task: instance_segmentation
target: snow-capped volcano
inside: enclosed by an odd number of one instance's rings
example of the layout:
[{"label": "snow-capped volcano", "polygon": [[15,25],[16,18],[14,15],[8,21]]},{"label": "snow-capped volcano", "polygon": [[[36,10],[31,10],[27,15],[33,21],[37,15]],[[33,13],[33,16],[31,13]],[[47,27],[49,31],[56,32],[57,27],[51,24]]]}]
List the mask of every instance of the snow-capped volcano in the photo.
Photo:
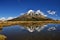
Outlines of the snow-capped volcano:
[{"label": "snow-capped volcano", "polygon": [[43,21],[48,20],[53,20],[49,18],[48,19],[47,15],[45,15],[42,11],[38,10],[37,11],[31,10],[29,10],[29,11],[20,16],[11,20],[15,21],[13,20],[18,21],[42,21],[45,20]]}]

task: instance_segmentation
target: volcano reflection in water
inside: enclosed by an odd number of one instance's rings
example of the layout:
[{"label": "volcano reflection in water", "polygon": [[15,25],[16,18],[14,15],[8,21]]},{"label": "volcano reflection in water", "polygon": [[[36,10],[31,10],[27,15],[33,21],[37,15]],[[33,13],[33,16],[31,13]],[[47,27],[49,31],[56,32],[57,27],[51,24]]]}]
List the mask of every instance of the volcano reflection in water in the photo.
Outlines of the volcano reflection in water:
[{"label": "volcano reflection in water", "polygon": [[10,26],[3,28],[2,33],[3,34],[7,36],[7,40],[58,40],[59,39],[60,40],[60,34],[59,36],[60,32],[60,24],[44,24],[40,25],[36,24],[32,25],[26,24],[25,25],[21,24],[23,25],[18,25]]}]

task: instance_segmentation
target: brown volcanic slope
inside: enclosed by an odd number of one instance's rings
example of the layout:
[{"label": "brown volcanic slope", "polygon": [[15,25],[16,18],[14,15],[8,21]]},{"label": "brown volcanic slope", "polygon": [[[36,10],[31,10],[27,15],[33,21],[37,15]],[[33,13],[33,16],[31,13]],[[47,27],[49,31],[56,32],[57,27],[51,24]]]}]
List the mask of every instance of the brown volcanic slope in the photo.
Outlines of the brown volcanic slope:
[{"label": "brown volcanic slope", "polygon": [[43,21],[52,20],[52,19],[42,16],[43,17],[38,16],[34,16],[26,15],[22,15],[22,16],[15,18],[11,20],[8,21]]}]

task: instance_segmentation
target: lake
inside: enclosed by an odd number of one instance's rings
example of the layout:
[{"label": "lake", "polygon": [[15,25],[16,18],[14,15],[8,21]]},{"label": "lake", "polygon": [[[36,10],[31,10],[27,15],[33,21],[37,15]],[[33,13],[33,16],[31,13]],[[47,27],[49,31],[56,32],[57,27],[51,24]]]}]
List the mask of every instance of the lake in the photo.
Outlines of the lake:
[{"label": "lake", "polygon": [[35,25],[26,26],[20,25],[16,25],[4,27],[0,33],[1,34],[5,35],[7,38],[7,40],[60,40],[60,24],[47,24],[45,25],[37,25],[33,26]]}]

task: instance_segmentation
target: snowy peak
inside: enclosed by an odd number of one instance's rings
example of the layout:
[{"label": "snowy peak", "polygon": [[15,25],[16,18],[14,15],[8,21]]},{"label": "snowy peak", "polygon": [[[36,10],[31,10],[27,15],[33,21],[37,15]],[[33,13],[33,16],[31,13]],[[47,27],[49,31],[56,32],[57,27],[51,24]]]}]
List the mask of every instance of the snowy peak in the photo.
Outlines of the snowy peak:
[{"label": "snowy peak", "polygon": [[35,14],[40,14],[41,13],[40,10],[37,10]]},{"label": "snowy peak", "polygon": [[34,13],[34,10],[30,10],[26,13],[32,13],[30,12]]},{"label": "snowy peak", "polygon": [[34,10],[29,10],[27,13],[27,15],[33,15],[34,14]]},{"label": "snowy peak", "polygon": [[7,18],[3,17],[1,18],[0,19],[1,21],[5,21],[9,20],[14,19],[13,17],[9,17]]},{"label": "snowy peak", "polygon": [[32,15],[30,16],[38,15],[42,16],[40,15],[44,16],[48,16],[46,15],[42,12],[43,11],[37,10],[38,11],[30,10],[27,12],[27,15]]},{"label": "snowy peak", "polygon": [[1,21],[5,21],[6,19],[7,18],[4,17],[0,18]]},{"label": "snowy peak", "polygon": [[44,14],[42,11],[38,10],[34,13],[37,14],[45,15]]}]

